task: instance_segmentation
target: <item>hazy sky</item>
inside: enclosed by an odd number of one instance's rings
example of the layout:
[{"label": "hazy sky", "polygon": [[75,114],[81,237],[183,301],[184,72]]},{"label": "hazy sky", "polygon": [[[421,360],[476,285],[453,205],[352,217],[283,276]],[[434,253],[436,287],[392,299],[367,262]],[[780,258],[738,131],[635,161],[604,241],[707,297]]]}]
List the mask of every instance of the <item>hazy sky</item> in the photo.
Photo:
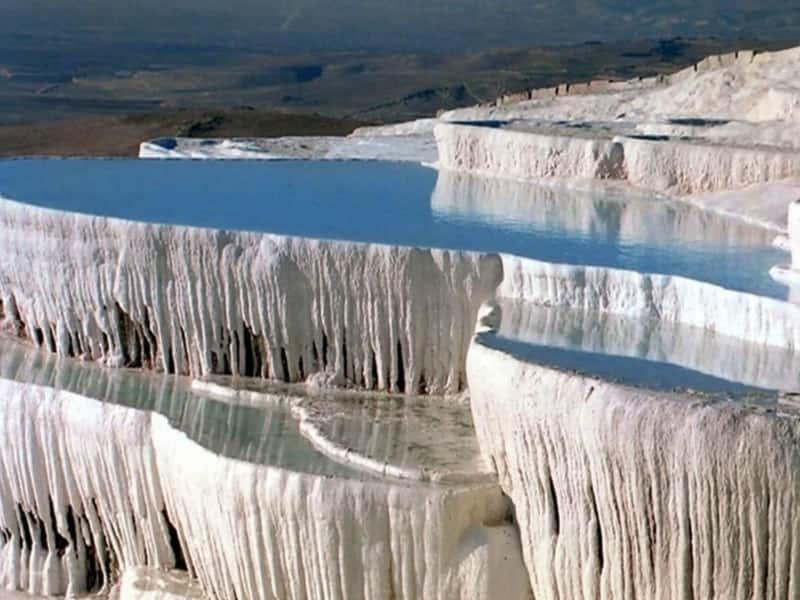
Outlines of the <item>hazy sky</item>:
[{"label": "hazy sky", "polygon": [[215,2],[208,0],[0,0],[0,35],[30,33],[37,36],[82,33],[137,41],[160,42],[258,45],[279,50],[344,50],[459,51],[501,46],[532,46],[597,40],[670,37],[676,35],[716,35],[726,37],[792,38],[800,34],[800,0],[626,0],[226,0]]}]

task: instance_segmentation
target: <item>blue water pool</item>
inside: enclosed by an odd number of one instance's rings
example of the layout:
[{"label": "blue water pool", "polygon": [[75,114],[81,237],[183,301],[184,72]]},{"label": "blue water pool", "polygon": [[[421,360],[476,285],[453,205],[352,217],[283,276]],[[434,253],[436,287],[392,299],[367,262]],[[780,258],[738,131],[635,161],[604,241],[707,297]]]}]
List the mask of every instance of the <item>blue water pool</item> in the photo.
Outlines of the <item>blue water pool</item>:
[{"label": "blue water pool", "polygon": [[554,262],[607,266],[647,272],[682,275],[731,288],[786,299],[788,290],[768,277],[768,268],[786,261],[786,255],[770,246],[772,234],[662,199],[607,187],[583,190],[442,173],[418,165],[385,162],[329,161],[212,162],[74,159],[70,160],[29,159],[0,161],[0,195],[36,205],[72,211],[149,222],[256,231],[330,239],[493,252],[503,252]]},{"label": "blue water pool", "polygon": [[530,362],[631,385],[661,390],[688,389],[709,393],[723,393],[737,396],[779,392],[800,392],[800,354],[791,350],[762,344],[754,344],[707,330],[654,318],[634,318],[601,312],[539,306],[517,300],[503,300],[500,304],[502,316],[498,332],[480,337],[484,344],[511,354]]},{"label": "blue water pool", "polygon": [[668,362],[655,362],[635,357],[623,356],[543,345],[522,343],[517,340],[505,338],[498,338],[489,344],[495,348],[522,358],[534,364],[570,371],[605,380],[654,390],[669,391],[693,390],[709,394],[717,394],[722,393],[738,395],[768,391],[690,369]]}]

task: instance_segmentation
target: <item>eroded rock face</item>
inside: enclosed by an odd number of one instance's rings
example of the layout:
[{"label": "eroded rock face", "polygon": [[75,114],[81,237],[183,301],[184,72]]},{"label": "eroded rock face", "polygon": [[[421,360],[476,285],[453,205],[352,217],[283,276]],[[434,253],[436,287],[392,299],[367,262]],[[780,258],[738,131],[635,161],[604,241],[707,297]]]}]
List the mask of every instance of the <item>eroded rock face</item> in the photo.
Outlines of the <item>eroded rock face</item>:
[{"label": "eroded rock face", "polygon": [[172,373],[197,375],[225,373],[299,381],[313,373],[325,372],[332,383],[350,382],[369,389],[438,393],[459,391],[465,386],[464,359],[479,305],[491,296],[502,275],[499,258],[470,253],[331,242],[267,235],[151,225],[51,211],[3,200],[0,213],[3,252],[0,261],[0,289],[7,325],[57,354],[105,361],[108,365],[148,366]]},{"label": "eroded rock face", "polygon": [[532,587],[536,597],[599,598],[792,598],[800,594],[800,571],[797,559],[800,548],[800,418],[793,407],[765,413],[739,403],[715,402],[705,397],[630,388],[528,364],[482,344],[480,335],[470,349],[468,365],[473,410],[481,448],[497,467],[502,487],[514,502]]}]

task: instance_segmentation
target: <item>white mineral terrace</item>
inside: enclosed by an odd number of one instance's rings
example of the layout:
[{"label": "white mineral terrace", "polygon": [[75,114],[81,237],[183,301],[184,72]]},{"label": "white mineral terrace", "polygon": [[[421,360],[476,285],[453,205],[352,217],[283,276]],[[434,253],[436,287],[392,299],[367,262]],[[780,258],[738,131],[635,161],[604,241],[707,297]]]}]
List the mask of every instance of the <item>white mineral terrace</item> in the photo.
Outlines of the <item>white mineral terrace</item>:
[{"label": "white mineral terrace", "polygon": [[482,449],[497,467],[502,487],[514,502],[527,567],[535,597],[600,598],[794,598],[800,594],[800,569],[795,558],[800,547],[800,452],[800,420],[796,406],[779,404],[770,408],[695,394],[660,392],[614,384],[591,377],[532,364],[493,347],[489,331],[478,337],[470,350],[468,366],[473,411]]},{"label": "white mineral terrace", "polygon": [[[109,586],[117,572],[140,566],[187,569],[210,597],[273,598],[495,597],[500,588],[522,598],[529,592],[517,535],[510,521],[510,506],[494,482],[459,483],[456,475],[447,486],[380,477],[326,458],[304,438],[287,405],[312,401],[279,392],[259,392],[260,406],[223,403],[191,391],[189,383],[173,376],[156,376],[52,358],[5,340],[0,361],[2,473],[0,477],[1,522],[4,544],[0,560],[3,587],[41,594],[73,594]],[[306,419],[319,423],[322,438],[353,445],[399,469],[411,462],[428,472],[483,471],[466,405],[448,407],[452,439],[425,416],[442,415],[429,404],[406,405],[399,399],[370,400],[369,406],[350,407],[323,396]],[[416,414],[410,423],[398,418],[404,409]],[[386,421],[371,418],[384,410],[391,416]]]},{"label": "white mineral terrace", "polygon": [[357,130],[349,137],[290,137],[267,139],[252,138],[248,139],[215,139],[165,138],[142,142],[139,154],[142,158],[216,159],[260,159],[265,160],[288,159],[373,159],[418,162],[434,162],[437,155],[436,144],[431,135],[434,120],[429,119],[415,122],[376,128],[364,128]]},{"label": "white mineral terrace", "polygon": [[[483,460],[473,436],[474,429],[468,402],[437,398],[408,396],[392,396],[314,387],[290,386],[287,392],[293,394],[287,408],[298,423],[299,432],[314,448],[334,462],[355,467],[367,473],[415,481],[431,481],[441,483],[491,483],[495,477]],[[192,389],[224,400],[260,405],[276,402],[274,393],[266,395],[264,382],[217,377],[193,381]]]},{"label": "white mineral terrace", "polygon": [[[122,598],[329,598],[688,599],[791,599],[800,597],[800,149],[800,48],[772,54],[741,53],[712,58],[670,77],[616,84],[604,82],[534,91],[412,123],[361,130],[346,138],[284,138],[273,140],[155,140],[141,144],[142,158],[299,159],[278,161],[1,162],[0,180],[0,325],[22,341],[0,340],[0,588],[42,595],[100,593]],[[257,177],[273,177],[270,190],[251,192]],[[181,171],[184,194],[169,183]],[[411,164],[436,163],[438,173]]]},{"label": "white mineral terrace", "polygon": [[465,355],[479,305],[491,296],[501,276],[500,258],[471,253],[334,242],[270,235],[151,225],[51,211],[0,199],[3,257],[0,293],[6,324],[64,356],[84,356],[110,364],[149,365],[170,372],[199,375],[224,371],[296,381],[318,371],[334,383],[348,379],[367,388],[455,392],[463,388]]}]

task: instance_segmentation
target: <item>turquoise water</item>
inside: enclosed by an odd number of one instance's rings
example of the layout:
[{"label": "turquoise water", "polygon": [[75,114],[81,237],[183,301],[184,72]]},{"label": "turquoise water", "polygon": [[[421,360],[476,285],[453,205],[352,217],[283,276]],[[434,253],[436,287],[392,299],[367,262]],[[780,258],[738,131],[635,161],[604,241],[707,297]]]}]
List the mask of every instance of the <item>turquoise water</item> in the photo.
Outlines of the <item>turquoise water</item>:
[{"label": "turquoise water", "polygon": [[769,245],[774,235],[662,199],[613,188],[597,188],[586,191],[435,172],[419,165],[371,161],[166,161],[81,159],[67,160],[29,159],[0,161],[0,195],[39,206],[141,221],[400,245],[508,253],[553,262],[594,265],[685,276],[735,289],[785,299],[788,289],[769,278],[768,268],[787,261],[785,255]]}]

